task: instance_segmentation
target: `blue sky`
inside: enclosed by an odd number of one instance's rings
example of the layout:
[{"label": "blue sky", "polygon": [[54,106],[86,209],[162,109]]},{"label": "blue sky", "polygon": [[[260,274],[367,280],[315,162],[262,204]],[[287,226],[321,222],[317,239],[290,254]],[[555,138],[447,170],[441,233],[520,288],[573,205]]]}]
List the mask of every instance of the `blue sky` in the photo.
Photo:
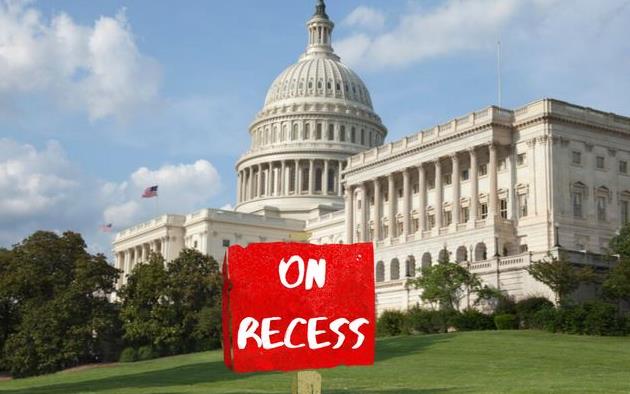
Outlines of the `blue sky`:
[{"label": "blue sky", "polygon": [[[117,229],[149,218],[156,213],[155,203],[138,199],[141,188],[157,182],[161,185],[160,211],[183,213],[196,209],[234,204],[234,162],[248,147],[247,126],[262,105],[268,86],[285,67],[296,61],[306,45],[305,22],[313,12],[314,0],[249,0],[173,2],[149,0],[121,1],[0,1],[0,246],[9,246],[36,229],[81,231],[94,251],[108,251],[111,235],[98,233],[99,224],[112,222]],[[503,107],[514,108],[545,96],[630,116],[630,2],[625,0],[466,0],[427,1],[397,0],[328,0],[328,13],[335,22],[334,45],[343,60],[360,74],[370,90],[375,108],[389,130],[388,142],[497,102],[496,41],[502,41],[503,81]]]}]

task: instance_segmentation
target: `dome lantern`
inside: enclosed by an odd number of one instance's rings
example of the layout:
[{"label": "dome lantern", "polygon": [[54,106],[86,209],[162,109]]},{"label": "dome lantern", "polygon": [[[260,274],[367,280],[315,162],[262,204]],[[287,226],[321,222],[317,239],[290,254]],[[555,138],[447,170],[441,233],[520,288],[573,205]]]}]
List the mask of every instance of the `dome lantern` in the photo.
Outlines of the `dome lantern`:
[{"label": "dome lantern", "polygon": [[309,36],[309,41],[307,50],[304,56],[307,58],[313,56],[321,55],[336,58],[332,46],[332,32],[334,28],[334,23],[331,21],[326,13],[326,6],[323,0],[318,0],[314,15],[307,23],[307,28]]}]

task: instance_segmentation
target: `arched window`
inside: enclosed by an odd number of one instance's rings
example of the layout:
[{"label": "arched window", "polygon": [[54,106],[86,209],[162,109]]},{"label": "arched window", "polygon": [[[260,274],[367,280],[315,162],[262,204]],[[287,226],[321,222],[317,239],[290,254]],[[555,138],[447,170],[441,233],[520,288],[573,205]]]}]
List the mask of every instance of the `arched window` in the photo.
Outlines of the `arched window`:
[{"label": "arched window", "polygon": [[296,140],[298,139],[298,135],[299,131],[298,124],[294,124],[293,127],[291,138],[291,140],[295,141]]},{"label": "arched window", "polygon": [[365,145],[365,130],[363,129],[361,129],[360,139],[360,143],[361,145]]},{"label": "arched window", "polygon": [[456,253],[456,262],[460,263],[466,261],[467,261],[468,258],[467,255],[468,254],[467,249],[465,246],[461,246],[457,248]]},{"label": "arched window", "polygon": [[428,252],[427,252],[423,254],[421,264],[422,269],[424,269],[432,266],[432,257],[430,253]]},{"label": "arched window", "polygon": [[376,282],[383,282],[385,279],[385,271],[384,262],[379,260],[376,264],[375,274],[375,278]]},{"label": "arched window", "polygon": [[322,138],[322,125],[321,123],[317,123],[316,126],[316,138],[317,140],[321,140]]},{"label": "arched window", "polygon": [[357,128],[353,127],[351,129],[351,141],[352,143],[356,143],[356,129]]},{"label": "arched window", "polygon": [[334,126],[333,124],[329,124],[328,131],[328,139],[329,141],[333,141],[334,139]]},{"label": "arched window", "polygon": [[416,273],[416,266],[415,257],[411,255],[407,257],[407,258],[405,266],[406,267],[405,274],[406,277],[415,277]]},{"label": "arched window", "polygon": [[346,130],[344,125],[343,124],[340,128],[340,140],[341,142],[345,142],[346,140]]},{"label": "arched window", "polygon": [[485,261],[487,258],[487,249],[485,243],[481,242],[475,246],[475,261]]},{"label": "arched window", "polygon": [[307,140],[310,139],[310,123],[306,123],[303,132],[303,140]]},{"label": "arched window", "polygon": [[391,260],[390,267],[390,280],[396,280],[400,279],[400,264],[398,259],[396,258],[395,258]]},{"label": "arched window", "polygon": [[309,169],[307,168],[303,168],[302,171],[302,180],[301,191],[308,191],[309,189]]}]

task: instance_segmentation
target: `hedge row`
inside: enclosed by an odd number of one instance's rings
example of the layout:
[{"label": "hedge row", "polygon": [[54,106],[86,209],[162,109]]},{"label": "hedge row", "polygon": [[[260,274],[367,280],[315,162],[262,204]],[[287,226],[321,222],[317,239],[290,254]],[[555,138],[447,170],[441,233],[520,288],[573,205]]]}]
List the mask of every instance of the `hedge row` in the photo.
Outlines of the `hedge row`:
[{"label": "hedge row", "polygon": [[397,311],[386,311],[382,313],[377,322],[377,336],[392,336],[414,334],[426,334],[443,333],[454,330],[461,331],[482,330],[539,329],[561,333],[592,335],[610,335],[621,336],[630,334],[630,318],[618,315],[616,308],[612,305],[599,301],[557,308],[546,298],[538,297],[533,297],[515,303],[511,302],[504,303],[494,314],[485,314],[473,309],[467,309],[461,312],[457,311],[431,310],[415,307],[405,312]]}]

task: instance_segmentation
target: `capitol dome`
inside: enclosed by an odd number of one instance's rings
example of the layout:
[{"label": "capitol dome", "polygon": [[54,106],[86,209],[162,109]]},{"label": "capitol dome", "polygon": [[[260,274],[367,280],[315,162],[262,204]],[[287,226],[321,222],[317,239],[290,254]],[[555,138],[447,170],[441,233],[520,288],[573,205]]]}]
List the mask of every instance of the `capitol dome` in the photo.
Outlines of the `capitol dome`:
[{"label": "capitol dome", "polygon": [[345,103],[349,102],[366,107],[366,109],[372,110],[372,105],[369,93],[363,82],[355,72],[340,62],[336,56],[314,56],[304,58],[296,64],[289,67],[278,76],[268,91],[264,106],[280,104],[290,104],[302,101],[311,101],[315,98],[322,98],[335,99]]},{"label": "capitol dome", "polygon": [[307,23],[308,45],[305,52],[296,63],[286,68],[274,81],[269,89],[262,109],[250,125],[251,147],[237,162],[236,168],[238,176],[236,211],[305,220],[343,208],[342,174],[348,157],[382,144],[388,132],[374,111],[368,89],[356,73],[346,66],[334,52],[332,45],[332,32],[335,26],[326,13],[326,6],[323,0],[318,0],[314,14]]}]

